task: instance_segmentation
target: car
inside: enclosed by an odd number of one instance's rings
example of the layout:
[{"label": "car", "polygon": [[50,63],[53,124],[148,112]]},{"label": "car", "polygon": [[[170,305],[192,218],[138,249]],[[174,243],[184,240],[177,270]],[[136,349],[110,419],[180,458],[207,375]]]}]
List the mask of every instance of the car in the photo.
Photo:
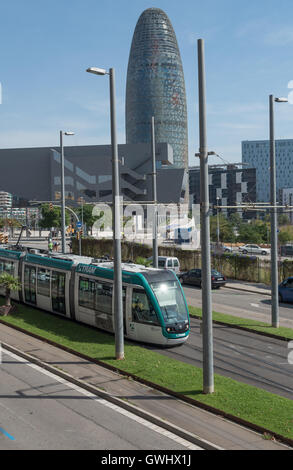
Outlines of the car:
[{"label": "car", "polygon": [[223,252],[226,253],[232,253],[233,251],[232,247],[231,247],[224,245],[222,247]]},{"label": "car", "polygon": [[293,246],[292,244],[289,244],[281,246],[281,256],[293,256]]},{"label": "car", "polygon": [[[179,258],[173,257],[158,256],[158,268],[163,269],[167,269],[171,270],[175,272],[175,274],[179,274],[180,270],[180,263],[178,259]],[[147,259],[150,261],[154,260],[153,259],[153,257],[151,257]]]},{"label": "car", "polygon": [[239,251],[244,254],[253,254],[268,255],[270,252],[270,250],[266,248],[263,248],[255,244],[246,244],[246,245],[239,247]]},{"label": "car", "polygon": [[[178,276],[179,280],[180,280],[181,284],[191,284],[200,287],[202,286],[202,270],[200,269],[193,269],[184,273],[180,273]],[[219,272],[213,269],[211,271],[211,280],[212,288],[220,288],[220,287],[225,285],[226,283],[226,279],[224,275],[223,275]]]},{"label": "car", "polygon": [[293,302],[293,277],[289,277],[286,279],[280,284],[279,285],[278,292],[279,290],[279,302]]}]

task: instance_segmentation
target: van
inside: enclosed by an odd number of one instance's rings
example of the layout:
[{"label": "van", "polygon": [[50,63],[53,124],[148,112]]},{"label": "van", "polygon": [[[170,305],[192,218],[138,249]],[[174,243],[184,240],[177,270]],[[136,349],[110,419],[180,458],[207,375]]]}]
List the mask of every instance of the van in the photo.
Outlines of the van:
[{"label": "van", "polygon": [[180,264],[178,258],[174,257],[170,257],[160,256],[158,258],[158,267],[162,269],[168,269],[173,271],[177,274],[179,274],[180,270]]}]

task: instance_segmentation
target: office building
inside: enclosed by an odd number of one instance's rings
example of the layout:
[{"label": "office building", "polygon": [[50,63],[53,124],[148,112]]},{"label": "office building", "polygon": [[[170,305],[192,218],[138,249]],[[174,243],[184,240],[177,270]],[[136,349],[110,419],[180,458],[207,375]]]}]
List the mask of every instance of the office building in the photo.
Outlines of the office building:
[{"label": "office building", "polygon": [[128,64],[126,98],[126,144],[151,143],[151,117],[155,117],[155,130],[156,142],[167,142],[173,148],[173,161],[174,167],[188,169],[188,148],[187,115],[185,84],[182,63],[175,33],[168,17],[163,11],[157,8],[149,8],[142,13],[138,21],[134,32]]},{"label": "office building", "polygon": [[[256,193],[257,201],[262,202],[270,202],[270,142],[267,140],[259,141],[242,141],[242,162],[256,169]],[[293,139],[275,140],[276,166],[276,180],[277,194],[280,189],[292,187],[293,169]]]},{"label": "office building", "polygon": [[[243,203],[256,201],[256,172],[254,168],[244,168],[239,164],[232,164],[228,165],[214,165],[209,166],[209,199],[211,206],[219,205],[224,206],[234,206]],[[200,204],[200,167],[189,167],[189,182],[190,204]],[[233,213],[237,212],[243,219],[249,219],[255,217],[255,212],[243,211],[239,209],[228,209],[224,208],[219,210],[228,217]],[[213,214],[216,215],[216,209],[213,209]]]}]

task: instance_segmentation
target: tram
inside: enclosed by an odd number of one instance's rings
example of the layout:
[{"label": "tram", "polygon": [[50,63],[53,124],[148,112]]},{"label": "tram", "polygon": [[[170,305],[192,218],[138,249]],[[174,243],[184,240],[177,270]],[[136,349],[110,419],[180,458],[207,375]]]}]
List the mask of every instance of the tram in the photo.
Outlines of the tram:
[{"label": "tram", "polygon": [[[20,279],[21,290],[17,292],[12,292],[12,299],[79,322],[87,324],[109,332],[114,332],[114,321],[113,262],[97,260],[87,257],[68,254],[58,254],[38,253],[34,250],[21,251],[7,247],[0,250],[0,273],[7,272]],[[177,345],[186,341],[190,332],[189,314],[185,297],[180,283],[174,272],[163,269],[148,268],[131,263],[122,263],[122,275],[123,317],[125,337],[136,341],[161,345]],[[0,289],[0,295],[4,295],[4,291]]]}]

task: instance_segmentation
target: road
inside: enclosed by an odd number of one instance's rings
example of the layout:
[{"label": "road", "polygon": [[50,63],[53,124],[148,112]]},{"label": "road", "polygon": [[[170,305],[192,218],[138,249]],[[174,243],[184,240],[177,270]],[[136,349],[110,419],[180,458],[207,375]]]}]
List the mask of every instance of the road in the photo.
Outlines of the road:
[{"label": "road", "polygon": [[[229,377],[238,381],[253,385],[279,395],[292,399],[293,395],[293,365],[288,364],[288,347],[287,342],[273,339],[245,331],[223,326],[214,325],[214,360],[215,372],[221,375]],[[202,367],[202,336],[200,332],[200,321],[195,319],[191,319],[191,333],[189,338],[185,344],[177,347],[167,349],[152,347],[149,348],[160,353],[181,361],[194,365],[198,367]]]},{"label": "road", "polygon": [[[271,323],[271,301],[270,296],[260,294],[225,288],[220,288],[220,289],[212,291],[212,307],[214,311],[228,314],[239,317],[261,321],[268,323]],[[200,288],[185,285],[183,286],[188,305],[199,307],[202,305],[201,300],[202,292]],[[293,304],[282,303],[280,306],[280,324],[293,329]]]},{"label": "road", "polygon": [[[97,397],[86,391],[36,366],[25,361],[12,353],[3,351],[0,369],[0,450],[26,450],[30,449],[55,450],[134,450],[141,449],[187,450],[187,442],[155,425],[134,415],[123,409]],[[189,450],[198,448],[194,444]]]}]

